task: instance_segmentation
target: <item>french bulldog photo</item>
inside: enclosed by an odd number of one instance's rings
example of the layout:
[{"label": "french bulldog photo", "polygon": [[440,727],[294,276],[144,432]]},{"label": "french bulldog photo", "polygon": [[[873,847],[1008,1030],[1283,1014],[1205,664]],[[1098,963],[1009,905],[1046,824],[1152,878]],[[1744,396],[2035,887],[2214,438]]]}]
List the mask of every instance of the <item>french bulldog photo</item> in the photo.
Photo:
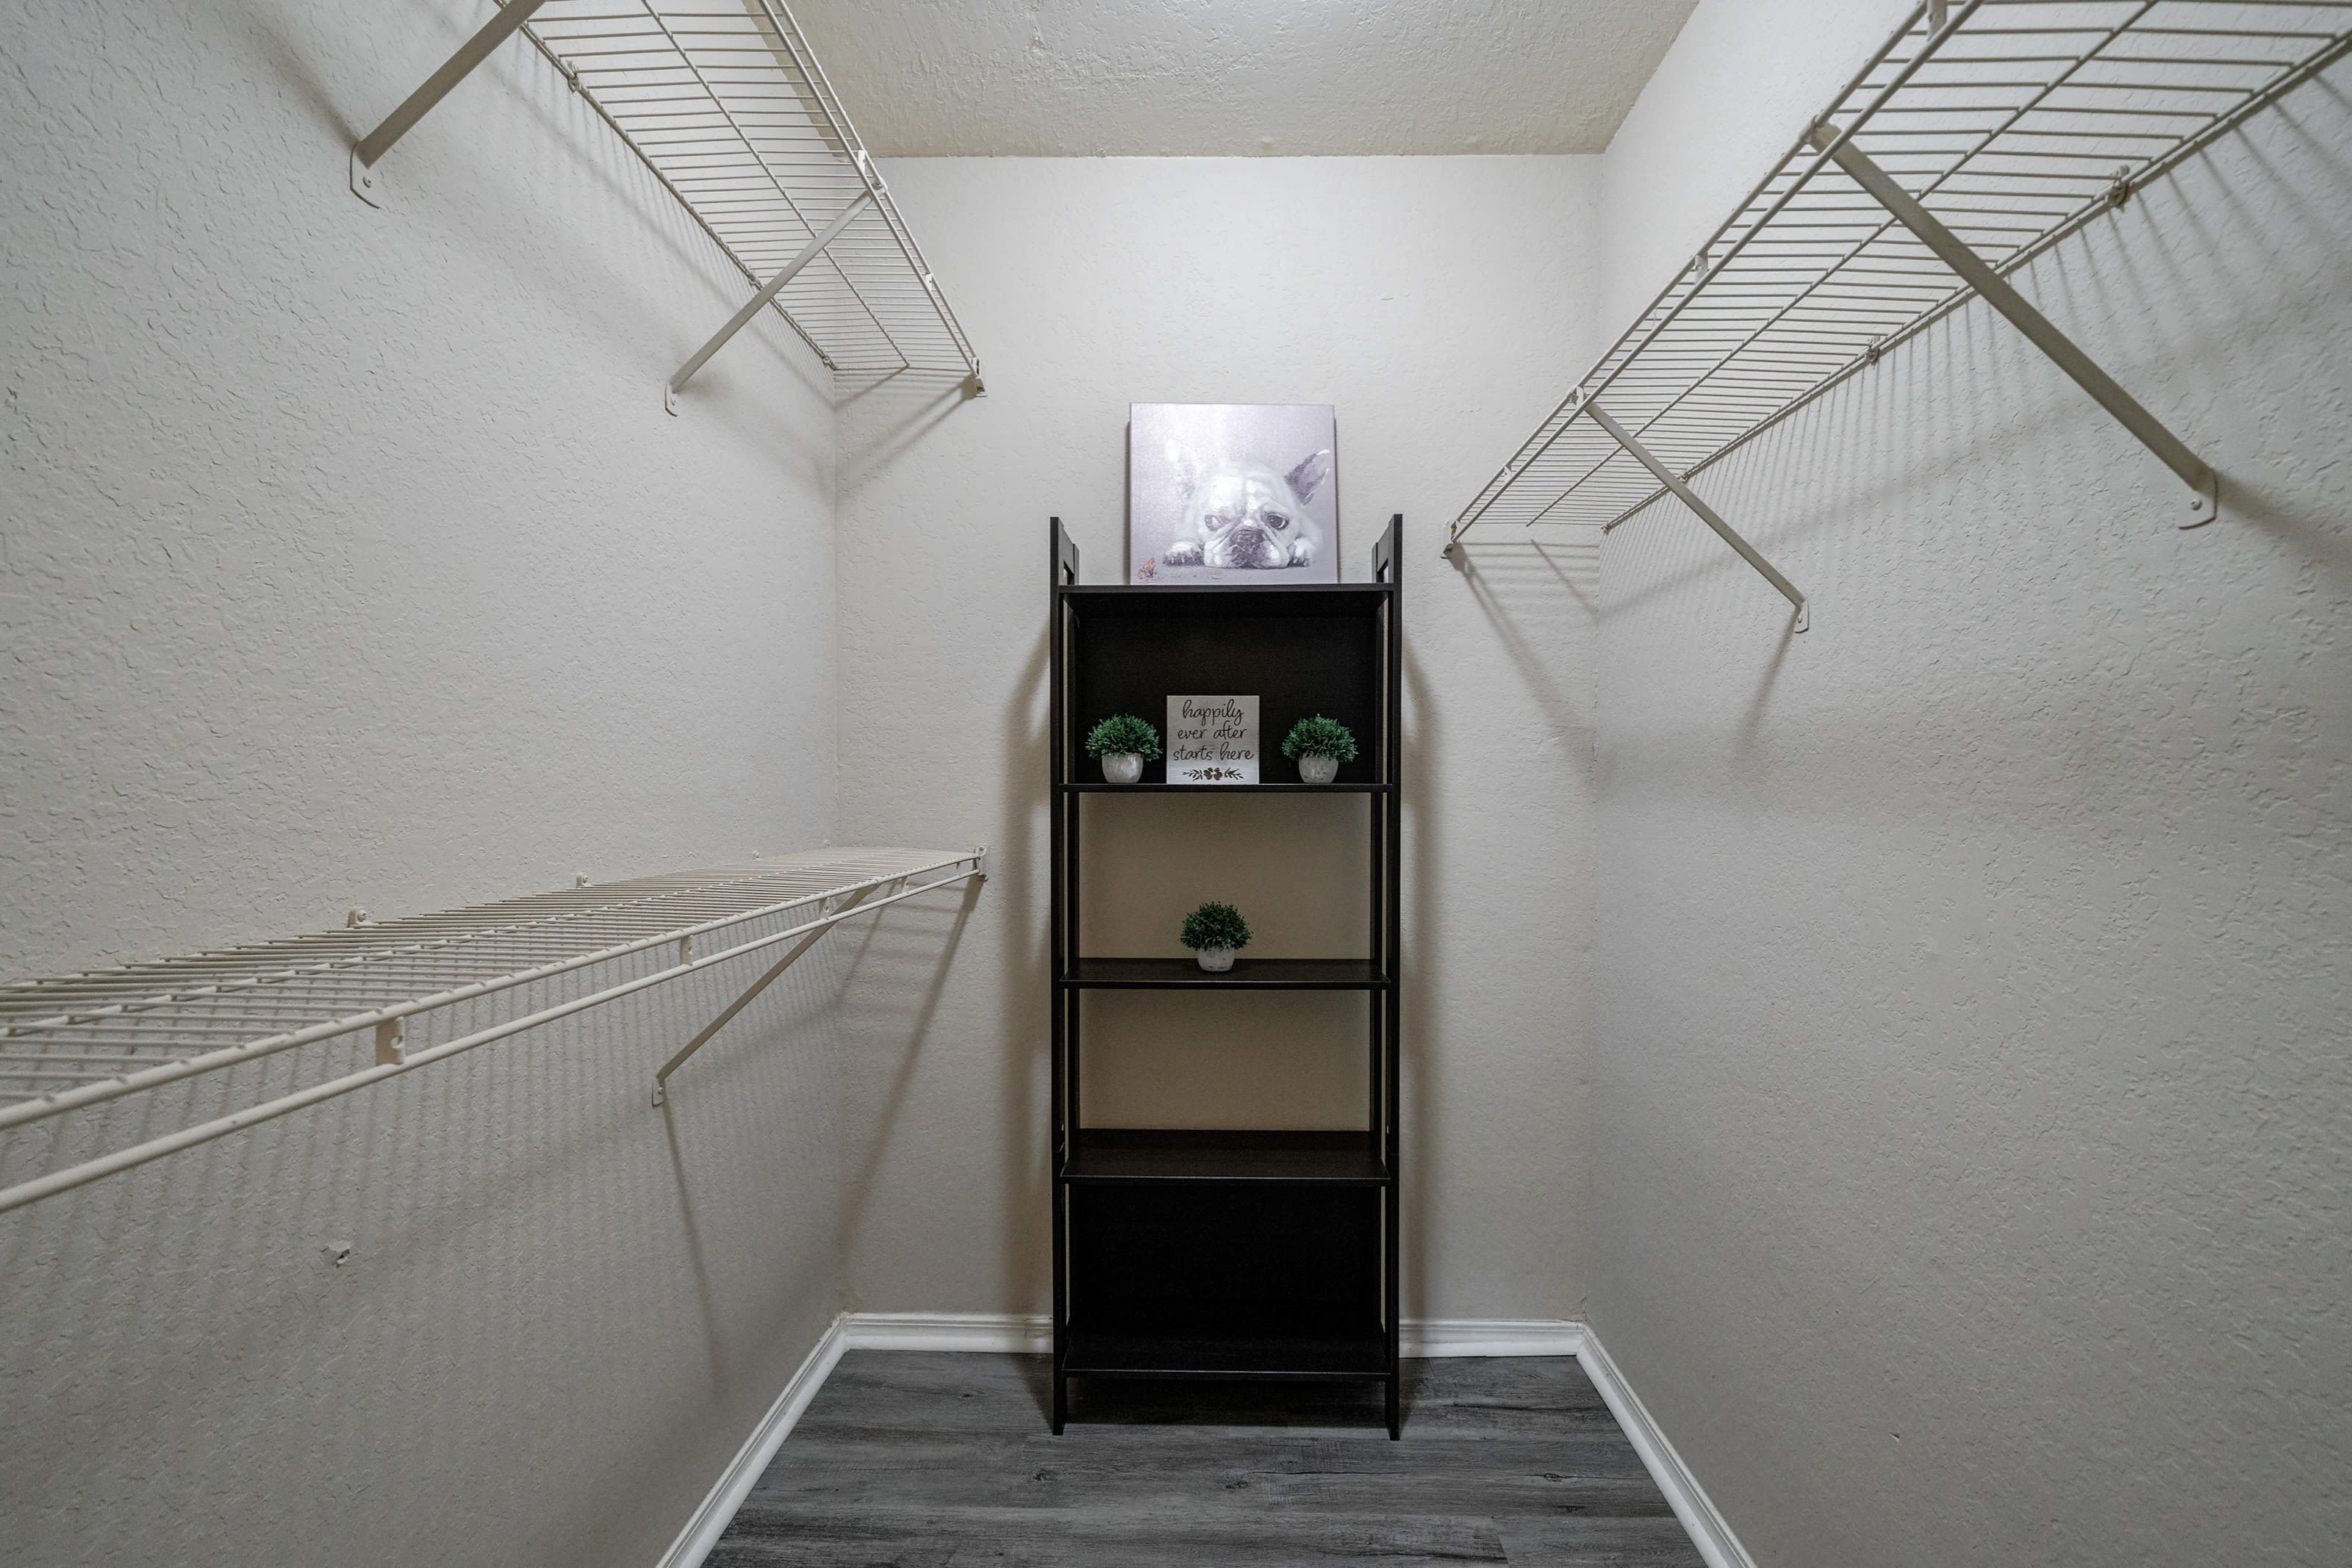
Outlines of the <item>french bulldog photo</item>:
[{"label": "french bulldog photo", "polygon": [[1130,413],[1129,582],[1146,585],[1211,583],[1231,586],[1280,586],[1339,580],[1333,408],[1329,405],[1133,404]]}]

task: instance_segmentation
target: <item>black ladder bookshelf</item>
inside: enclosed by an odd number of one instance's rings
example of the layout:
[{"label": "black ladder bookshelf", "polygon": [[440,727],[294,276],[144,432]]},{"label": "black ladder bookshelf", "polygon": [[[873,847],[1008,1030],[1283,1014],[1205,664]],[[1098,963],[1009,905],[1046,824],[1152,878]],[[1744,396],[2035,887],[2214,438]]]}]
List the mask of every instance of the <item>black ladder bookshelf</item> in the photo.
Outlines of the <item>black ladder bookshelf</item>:
[{"label": "black ladder bookshelf", "polygon": [[[1077,551],[1056,517],[1051,527],[1052,1069],[1051,1151],[1054,1268],[1054,1433],[1065,1430],[1070,1378],[1365,1380],[1383,1384],[1389,1435],[1401,1436],[1399,1301],[1399,842],[1402,639],[1399,516],[1374,547],[1374,582],[1244,588],[1080,584]],[[1200,795],[1283,791],[1369,798],[1366,952],[1357,956],[1237,959],[1229,973],[1207,974],[1189,959],[1087,955],[1081,949],[1080,830],[1090,795],[1174,789]],[[1354,1132],[1092,1127],[1081,1101],[1084,996],[1094,989],[1351,990],[1369,998],[1369,1092],[1364,1127]],[[1171,692],[1254,692],[1260,696],[1261,746],[1271,751],[1296,719],[1318,712],[1344,722],[1360,738],[1360,755],[1330,784],[1171,785],[1157,762],[1136,785],[1105,784],[1079,742],[1095,721],[1120,711],[1159,718]]]}]

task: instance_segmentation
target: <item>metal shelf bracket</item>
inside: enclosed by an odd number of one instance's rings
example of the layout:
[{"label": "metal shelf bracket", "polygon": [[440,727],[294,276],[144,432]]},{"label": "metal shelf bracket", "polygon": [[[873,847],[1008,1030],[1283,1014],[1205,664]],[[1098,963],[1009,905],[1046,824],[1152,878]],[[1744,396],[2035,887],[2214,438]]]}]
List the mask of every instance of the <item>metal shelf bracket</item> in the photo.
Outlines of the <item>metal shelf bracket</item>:
[{"label": "metal shelf bracket", "polygon": [[[859,888],[836,901],[828,897],[819,904],[824,923],[800,939],[685,1046],[657,1070],[650,1103],[657,1108],[665,1103],[667,1080],[830,930],[836,922],[860,904],[874,888]],[[904,884],[904,879],[885,884],[895,894]]]},{"label": "metal shelf bracket", "polygon": [[1572,392],[1570,399],[1736,551],[1792,604],[1794,616],[1793,630],[1799,633],[1810,630],[1810,609],[1807,597],[1702,499],[1595,402]]},{"label": "metal shelf bracket", "polygon": [[378,126],[354,145],[351,158],[351,189],[365,203],[379,209],[383,204],[383,183],[374,165],[430,110],[506,40],[520,28],[546,0],[509,0]]},{"label": "metal shelf bracket", "polygon": [[[1816,121],[1809,136],[1810,144],[1826,155],[1990,305],[2016,327],[2190,487],[2191,528],[2210,521],[2218,510],[2220,476],[2013,287],[1993,267],[1987,263],[1854,144],[1825,121]],[[2127,192],[2127,177],[2119,174],[2117,183]]]},{"label": "metal shelf bracket", "polygon": [[674,416],[677,413],[676,397],[700,368],[744,326],[772,301],[778,293],[847,227],[875,198],[870,187],[853,199],[823,232],[819,233],[703,345],[677,370],[665,384],[664,408]]}]

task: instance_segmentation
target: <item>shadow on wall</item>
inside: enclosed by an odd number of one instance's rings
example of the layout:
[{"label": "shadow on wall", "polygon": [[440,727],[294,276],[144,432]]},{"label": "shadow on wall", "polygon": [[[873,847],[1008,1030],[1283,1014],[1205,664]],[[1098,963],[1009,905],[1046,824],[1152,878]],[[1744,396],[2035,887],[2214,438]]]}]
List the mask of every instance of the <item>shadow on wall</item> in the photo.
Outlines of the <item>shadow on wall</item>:
[{"label": "shadow on wall", "polygon": [[[1981,790],[1992,781],[1921,764],[1943,702],[1990,703],[2020,726],[2050,729],[2053,746],[2029,776],[2075,790],[2131,773],[2120,764],[2146,743],[2141,722],[2104,704],[2082,703],[2064,726],[2049,726],[2051,695],[2035,682],[2003,679],[2036,669],[2105,681],[2126,673],[2102,662],[2101,645],[2141,618],[2176,619],[2209,570],[2233,576],[2250,568],[2231,537],[2259,531],[2345,592],[2352,583],[2352,538],[2307,483],[2312,455],[2237,446],[2230,425],[2200,431],[2184,407],[2250,355],[2244,345],[2173,364],[2108,349],[2118,373],[2226,473],[2222,521],[2190,532],[2177,529],[2186,494],[2162,467],[2002,322],[1972,306],[1705,476],[1707,490],[1839,626],[1791,638],[1782,601],[1677,502],[1662,501],[1620,528],[1610,540],[1603,622],[1639,619],[1644,633],[1725,659],[1718,696],[1743,694],[1737,750],[1753,754],[1771,739],[1764,714],[1787,664],[1832,667],[1854,643],[1907,620],[1926,635],[1957,606],[1977,606],[1984,627],[1925,662],[1906,685],[1844,716],[1843,763],[1822,759],[1848,807],[1906,809]],[[2290,321],[2319,298],[2281,310],[2275,358],[2310,353]],[[2105,300],[2107,322],[2132,319],[2134,308]],[[1712,722],[1693,727],[1694,743],[1711,747]],[[2002,579],[2029,579],[2031,601]],[[1885,766],[1852,766],[1858,750]]]},{"label": "shadow on wall", "polygon": [[[1408,983],[1402,1004],[1410,1169],[1406,1199],[1408,1313],[1527,1312],[1529,1306],[1493,1307],[1494,1252],[1543,1235],[1580,1271],[1582,1251],[1574,1232],[1581,1171],[1582,1061],[1588,1041],[1591,636],[1597,584],[1595,540],[1579,536],[1538,538],[1498,533],[1450,552],[1446,570],[1407,592],[1404,915]],[[1457,1175],[1441,1190],[1432,1174],[1505,1162],[1515,1176],[1473,1198]],[[1534,988],[1548,999],[1532,1011],[1523,1000]],[[1576,1304],[1565,1299],[1542,1309],[1566,1314]],[[1452,608],[1465,597],[1475,616]]]},{"label": "shadow on wall", "polygon": [[1601,543],[1596,529],[1551,530],[1552,537],[1513,539],[1498,528],[1499,538],[1474,536],[1450,550],[1446,562],[1464,584],[1523,686],[1555,729],[1564,734],[1588,725],[1590,716],[1569,685],[1575,673],[1562,670],[1547,651],[1558,642],[1558,622],[1570,606],[1580,620],[1597,618]]},{"label": "shadow on wall", "polygon": [[1433,1233],[1437,1207],[1424,1171],[1441,1138],[1444,1075],[1433,1070],[1427,1044],[1435,1035],[1438,1013],[1433,1000],[1445,982],[1442,942],[1422,939],[1422,933],[1436,933],[1444,912],[1438,869],[1444,862],[1443,812],[1416,810],[1414,802],[1430,799],[1445,728],[1443,705],[1435,699],[1409,622],[1402,662],[1405,687],[1400,735],[1402,800],[1399,807],[1402,843],[1395,875],[1406,879],[1399,888],[1400,958],[1412,983],[1402,983],[1398,1016],[1400,1126],[1404,1172],[1399,1218],[1399,1290],[1404,1316],[1424,1315],[1433,1298],[1427,1237]]},{"label": "shadow on wall", "polygon": [[[399,1564],[418,1559],[550,1563],[653,1560],[841,1303],[836,1249],[839,1042],[833,1010],[847,955],[818,946],[754,1002],[673,1081],[664,1110],[649,1105],[653,1070],[761,970],[754,954],[0,1217],[0,1314],[11,1326],[0,1369],[0,1490],[10,1501],[12,1561],[308,1562],[317,1558],[322,1496],[348,1487],[366,1529],[336,1528],[339,1563]],[[300,1051],[50,1123],[40,1141],[10,1138],[10,1181],[87,1156],[102,1133],[132,1138],[324,1077],[328,1053]],[[610,967],[546,983],[501,1005],[528,1011],[612,983]],[[444,1009],[410,1037],[419,1049],[513,1015]],[[429,1520],[393,1500],[432,1497]]]},{"label": "shadow on wall", "polygon": [[995,1038],[1007,1044],[1001,1079],[1004,1134],[1002,1147],[1003,1256],[1010,1260],[1008,1277],[1034,1281],[1040,1305],[1050,1309],[1051,1230],[1040,1221],[1050,1202],[1050,1170],[1038,1154],[1050,1116],[1050,1014],[1045,1002],[1052,941],[1039,891],[1048,886],[1049,803],[1038,798],[1034,781],[1047,778],[1050,763],[1050,631],[1042,625],[1008,687],[1003,713],[1006,777],[1000,824],[1007,875],[992,879],[1001,889],[1000,1019]]},{"label": "shadow on wall", "polygon": [[857,489],[868,479],[889,469],[896,461],[956,412],[973,401],[966,380],[937,371],[908,370],[871,376],[845,373],[836,376],[837,409],[844,417],[856,416],[859,439],[854,451],[844,449],[838,480],[843,492]]},{"label": "shadow on wall", "polygon": [[[1971,304],[1694,483],[1814,601],[1813,630],[1789,639],[1781,600],[1678,504],[1654,505],[1608,540],[1601,601],[1602,1039],[1595,1136],[1596,1326],[1759,1556],[1831,1563],[1908,1561],[2028,1562],[2065,1554],[2168,1561],[2326,1557],[2346,1516],[2307,1457],[2342,1449],[2342,1411],[2315,1391],[2344,1369],[2340,1130],[2352,1089],[2340,1021],[2352,1011],[2352,476],[2340,456],[2352,247],[2352,118],[2340,88],[2319,83],[2034,263],[2020,287],[2225,478],[2221,520],[2181,532],[2187,494],[2168,472],[1998,316]],[[2021,1421],[2015,1389],[2043,1390]]]},{"label": "shadow on wall", "polygon": [[847,1152],[840,1230],[843,1247],[859,1231],[872,1200],[880,1168],[889,1156],[894,1132],[917,1075],[962,936],[984,889],[978,880],[964,883],[962,896],[951,909],[895,906],[872,921],[850,956],[843,979],[844,988],[855,985],[885,1002],[868,1008],[861,1018],[858,1071],[886,1083],[870,1115],[860,1122],[865,1148]]}]

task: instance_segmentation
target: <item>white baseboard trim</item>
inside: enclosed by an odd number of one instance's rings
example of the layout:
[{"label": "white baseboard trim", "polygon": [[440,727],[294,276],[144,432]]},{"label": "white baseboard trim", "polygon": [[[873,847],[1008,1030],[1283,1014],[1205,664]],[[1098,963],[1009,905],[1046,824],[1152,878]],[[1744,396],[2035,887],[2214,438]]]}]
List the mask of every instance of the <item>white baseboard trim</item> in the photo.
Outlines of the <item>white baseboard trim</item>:
[{"label": "white baseboard trim", "polygon": [[1580,1361],[1696,1547],[1708,1568],[1757,1568],[1753,1560],[1599,1341],[1588,1329],[1583,1332]]},{"label": "white baseboard trim", "polygon": [[[844,1312],[819,1341],[660,1563],[659,1568],[698,1568],[845,1349],[1048,1354],[1052,1347],[1052,1320],[1042,1314],[929,1312]],[[1575,1356],[1600,1393],[1709,1568],[1757,1568],[1753,1560],[1589,1327],[1569,1320],[1407,1320],[1402,1327],[1402,1354],[1410,1357]]]},{"label": "white baseboard trim", "polygon": [[1402,1354],[1416,1358],[1498,1356],[1573,1356],[1580,1354],[1584,1341],[1583,1324],[1565,1320],[1405,1319],[1402,1326]]},{"label": "white baseboard trim", "polygon": [[1050,1354],[1052,1350],[1052,1318],[1044,1314],[939,1312],[853,1312],[845,1315],[848,1349],[1015,1354]]},{"label": "white baseboard trim", "polygon": [[[847,1349],[1046,1354],[1052,1349],[1051,1319],[1043,1314],[919,1312],[899,1313],[858,1312],[847,1314]],[[1577,1355],[1583,1343],[1583,1325],[1562,1320],[1408,1320],[1403,1324],[1402,1354],[1412,1357]]]},{"label": "white baseboard trim", "polygon": [[837,1314],[660,1561],[659,1568],[699,1568],[847,1346],[846,1325],[851,1314]]}]

